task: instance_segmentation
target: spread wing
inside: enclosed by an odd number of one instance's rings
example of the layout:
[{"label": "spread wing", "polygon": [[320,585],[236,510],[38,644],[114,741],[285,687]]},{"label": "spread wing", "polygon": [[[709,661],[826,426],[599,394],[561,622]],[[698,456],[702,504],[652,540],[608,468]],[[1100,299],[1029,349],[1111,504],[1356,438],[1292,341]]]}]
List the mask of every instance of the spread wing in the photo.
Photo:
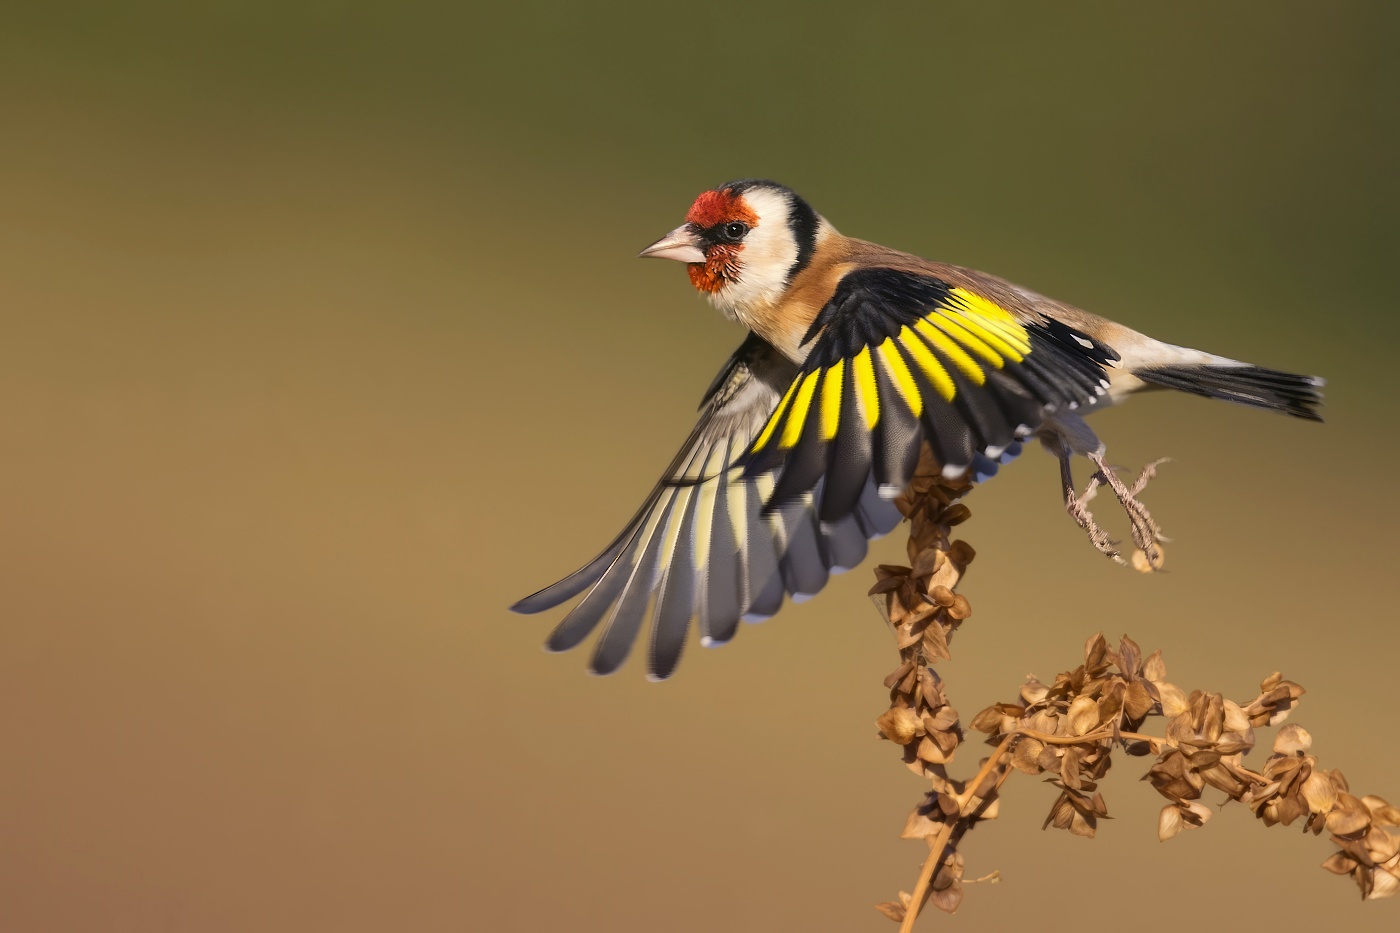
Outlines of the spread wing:
[{"label": "spread wing", "polygon": [[1087,403],[1107,390],[1104,366],[1118,357],[1112,350],[1059,321],[1033,313],[1017,317],[989,299],[925,273],[877,267],[846,274],[802,341],[814,342],[806,360],[755,440],[747,472],[753,476],[782,467],[772,502],[776,506],[821,488],[819,519],[836,522],[855,508],[872,475],[883,494],[898,493],[913,476],[922,442],[927,441],[948,476],[995,473],[997,462],[1018,452],[1020,441],[1038,428],[1048,412]]},{"label": "spread wing", "polygon": [[548,650],[567,651],[602,625],[591,664],[594,673],[610,673],[623,663],[645,622],[650,621],[649,675],[658,680],[670,675],[678,663],[692,618],[698,620],[704,644],[720,644],[732,638],[741,619],[755,620],[776,614],[786,593],[800,600],[822,589],[830,573],[852,568],[864,558],[868,540],[890,531],[902,517],[867,481],[840,520],[822,524],[815,513],[822,487],[818,481],[778,507],[768,507],[779,478],[773,471],[745,473],[748,450],[797,374],[797,367],[760,338],[750,335],[721,370],[702,403],[700,420],[652,493],[619,536],[593,561],[563,580],[517,603],[512,609],[527,614],[549,609],[587,591],[547,640]]}]

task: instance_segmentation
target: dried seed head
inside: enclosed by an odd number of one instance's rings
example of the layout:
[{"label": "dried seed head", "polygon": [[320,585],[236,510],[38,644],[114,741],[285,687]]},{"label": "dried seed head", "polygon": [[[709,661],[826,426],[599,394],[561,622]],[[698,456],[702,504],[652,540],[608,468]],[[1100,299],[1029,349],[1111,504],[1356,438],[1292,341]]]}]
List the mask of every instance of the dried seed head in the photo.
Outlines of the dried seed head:
[{"label": "dried seed head", "polygon": [[969,544],[962,540],[957,540],[952,542],[948,552],[949,558],[961,566],[965,567],[972,562],[976,555],[975,549]]},{"label": "dried seed head", "polygon": [[1396,864],[1396,859],[1384,866],[1378,866],[1372,870],[1372,886],[1366,897],[1371,900],[1391,897],[1400,892],[1400,864]]},{"label": "dried seed head", "polygon": [[[1167,669],[1159,650],[1147,655],[1126,635],[1112,648],[1100,632],[1085,642],[1083,664],[1047,685],[1030,676],[1019,689],[1016,703],[998,703],[981,710],[970,724],[999,750],[983,767],[973,788],[949,776],[946,766],[964,737],[958,717],[930,663],[950,657],[949,639],[970,615],[969,601],[955,590],[976,552],[965,541],[951,541],[951,530],[971,515],[959,500],[971,485],[961,480],[946,481],[926,451],[914,481],[897,502],[909,522],[908,567],[881,565],[871,592],[893,627],[902,662],[885,680],[892,706],[877,722],[881,736],[899,744],[905,764],[930,782],[932,790],[907,818],[903,836],[931,840],[925,880],[915,892],[876,906],[886,916],[904,924],[927,903],[952,912],[963,897],[962,860],[955,847],[968,827],[998,814],[1000,785],[1013,770],[1041,775],[1061,791],[1044,824],[1091,838],[1108,811],[1097,788],[1117,749],[1156,756],[1145,777],[1168,801],[1159,814],[1158,837],[1164,840],[1206,823],[1214,811],[1199,799],[1207,785],[1244,804],[1266,825],[1300,823],[1306,832],[1330,831],[1338,849],[1322,867],[1351,877],[1367,899],[1400,894],[1400,811],[1379,797],[1351,795],[1341,771],[1318,768],[1306,729],[1286,725],[1275,738],[1272,755],[1254,772],[1242,760],[1255,744],[1254,728],[1282,723],[1305,691],[1275,672],[1261,682],[1259,695],[1243,706],[1207,691],[1186,692],[1166,681]],[[1165,738],[1141,735],[1142,723],[1154,716],[1165,717]],[[1158,570],[1163,554],[1134,554],[1138,569]]]},{"label": "dried seed head", "polygon": [[1142,720],[1156,705],[1156,701],[1149,692],[1143,681],[1134,681],[1127,689],[1124,699],[1123,709],[1132,720]]},{"label": "dried seed head", "polygon": [[1326,824],[1327,830],[1337,836],[1347,836],[1367,832],[1370,828],[1371,822],[1370,813],[1361,800],[1348,793],[1342,793],[1337,796],[1334,806],[1326,816]]},{"label": "dried seed head", "polygon": [[945,509],[939,517],[940,523],[950,526],[954,526],[963,523],[969,518],[971,513],[967,506],[961,503],[957,503],[952,505]]},{"label": "dried seed head", "polygon": [[1274,753],[1281,755],[1297,755],[1305,753],[1311,748],[1312,742],[1311,736],[1305,729],[1295,724],[1290,724],[1283,727],[1276,736],[1273,746]]},{"label": "dried seed head", "polygon": [[1180,808],[1174,804],[1166,804],[1159,813],[1158,837],[1160,841],[1166,841],[1179,833],[1183,826]]},{"label": "dried seed head", "polygon": [[883,915],[896,923],[902,923],[906,914],[905,906],[896,902],[884,902],[875,905],[875,909]]},{"label": "dried seed head", "polygon": [[1323,862],[1321,867],[1335,874],[1347,874],[1354,870],[1357,866],[1357,862],[1341,852],[1337,852]]},{"label": "dried seed head", "polygon": [[[940,584],[934,586],[930,589],[929,596],[938,606],[946,608],[953,605],[955,601],[955,596],[951,589]],[[936,554],[942,554],[936,550],[932,552]]]},{"label": "dried seed head", "polygon": [[1361,799],[1371,813],[1374,825],[1381,827],[1393,827],[1400,826],[1400,809],[1389,804],[1385,799],[1375,795],[1366,795]]},{"label": "dried seed head", "polygon": [[1070,705],[1068,713],[1070,735],[1085,735],[1095,730],[1099,723],[1099,715],[1098,704],[1093,698],[1081,695],[1075,698]]},{"label": "dried seed head", "polygon": [[877,719],[876,723],[881,735],[885,738],[900,745],[906,745],[923,732],[923,724],[919,716],[907,707],[894,707]]},{"label": "dried seed head", "polygon": [[1159,648],[1146,658],[1143,664],[1141,674],[1144,679],[1154,682],[1164,681],[1166,676],[1166,668]]},{"label": "dried seed head", "polygon": [[1019,694],[1021,702],[1027,706],[1033,705],[1045,699],[1049,692],[1050,688],[1043,684],[1033,675],[1028,675],[1026,682],[1020,687]]},{"label": "dried seed head", "polygon": [[1163,715],[1169,718],[1174,718],[1185,712],[1189,705],[1186,694],[1173,684],[1167,683],[1158,683],[1158,689]]},{"label": "dried seed head", "polygon": [[1124,675],[1130,678],[1136,677],[1140,673],[1141,651],[1138,645],[1125,634],[1120,640],[1120,644],[1117,654],[1116,664]]},{"label": "dried seed head", "polygon": [[1312,813],[1325,816],[1329,813],[1337,803],[1338,795],[1329,774],[1324,771],[1314,770],[1303,783],[1301,790],[1302,795]]}]

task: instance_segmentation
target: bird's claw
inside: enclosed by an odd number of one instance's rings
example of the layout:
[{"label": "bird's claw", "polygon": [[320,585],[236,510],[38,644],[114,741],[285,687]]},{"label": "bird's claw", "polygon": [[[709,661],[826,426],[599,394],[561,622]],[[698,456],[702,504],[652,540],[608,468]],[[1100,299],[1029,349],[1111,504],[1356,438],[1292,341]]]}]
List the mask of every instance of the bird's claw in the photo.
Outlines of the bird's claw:
[{"label": "bird's claw", "polygon": [[[1137,498],[1155,476],[1157,468],[1168,458],[1156,460],[1145,465],[1129,487],[1117,475],[1116,470],[1105,462],[1102,449],[1085,453],[1096,469],[1089,479],[1083,493],[1076,494],[1071,461],[1074,448],[1056,436],[1045,444],[1059,460],[1062,491],[1067,512],[1084,531],[1095,548],[1116,563],[1133,566],[1145,572],[1160,570],[1165,559],[1161,543],[1169,541],[1148,510]],[[1088,503],[1095,498],[1101,486],[1106,486],[1112,491],[1128,515],[1133,540],[1137,548],[1130,561],[1125,559],[1116,544],[1097,522],[1088,508]]]},{"label": "bird's claw", "polygon": [[1127,563],[1106,531],[1096,522],[1086,504],[1096,496],[1101,481],[1096,473],[1090,480],[1083,493],[1077,496],[1072,485],[1065,486],[1065,497],[1066,511],[1086,533],[1094,547],[1115,562],[1121,564]]},{"label": "bird's claw", "polygon": [[[1155,476],[1157,467],[1166,461],[1165,457],[1144,466],[1130,487],[1117,476],[1114,469],[1105,463],[1101,453],[1093,453],[1088,456],[1098,469],[1090,480],[1090,488],[1101,482],[1112,490],[1129,518],[1131,534],[1138,551],[1134,556],[1133,566],[1145,572],[1152,572],[1160,569],[1164,561],[1164,553],[1159,544],[1169,541],[1146,507],[1136,498]],[[1103,551],[1092,529],[1081,522],[1096,547]],[[1121,555],[1104,551],[1118,562],[1122,563]]]}]

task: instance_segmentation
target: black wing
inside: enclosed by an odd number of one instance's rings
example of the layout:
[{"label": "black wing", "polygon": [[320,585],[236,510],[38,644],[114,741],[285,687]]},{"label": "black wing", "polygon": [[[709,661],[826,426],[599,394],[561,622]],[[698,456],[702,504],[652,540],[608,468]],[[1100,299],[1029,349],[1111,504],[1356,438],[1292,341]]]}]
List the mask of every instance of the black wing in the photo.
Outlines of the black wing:
[{"label": "black wing", "polygon": [[816,343],[753,445],[748,472],[755,475],[782,467],[772,503],[776,506],[809,493],[821,484],[820,520],[832,523],[851,513],[873,475],[882,495],[896,495],[911,479],[925,440],[949,477],[971,471],[984,476],[995,472],[997,462],[1019,451],[1020,441],[1035,431],[1049,411],[1087,403],[1107,390],[1104,366],[1118,357],[1111,349],[1049,317],[1026,323],[986,298],[928,275],[879,267],[847,274],[803,340]]},{"label": "black wing", "polygon": [[596,673],[611,673],[623,663],[643,624],[650,618],[649,676],[659,680],[670,675],[679,661],[692,617],[698,620],[704,644],[721,644],[732,638],[741,619],[757,620],[775,614],[787,593],[800,601],[824,587],[830,573],[852,568],[864,558],[868,540],[890,531],[901,519],[893,505],[881,499],[868,480],[840,521],[823,524],[816,517],[820,483],[775,508],[767,508],[779,478],[773,471],[745,473],[748,450],[798,370],[762,339],[750,335],[721,370],[702,403],[699,422],[659,483],[620,535],[593,561],[563,580],[515,604],[514,612],[539,613],[587,591],[547,640],[549,651],[572,649],[602,623],[590,668]]}]

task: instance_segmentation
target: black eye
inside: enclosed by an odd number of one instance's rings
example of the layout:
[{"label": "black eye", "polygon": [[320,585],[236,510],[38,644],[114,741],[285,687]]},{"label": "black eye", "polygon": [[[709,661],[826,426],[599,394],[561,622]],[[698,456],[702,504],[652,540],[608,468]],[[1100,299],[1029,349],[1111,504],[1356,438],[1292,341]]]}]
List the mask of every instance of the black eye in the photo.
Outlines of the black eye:
[{"label": "black eye", "polygon": [[732,222],[725,225],[722,229],[721,234],[724,239],[733,242],[740,240],[746,235],[749,230],[748,226],[741,222]]}]

